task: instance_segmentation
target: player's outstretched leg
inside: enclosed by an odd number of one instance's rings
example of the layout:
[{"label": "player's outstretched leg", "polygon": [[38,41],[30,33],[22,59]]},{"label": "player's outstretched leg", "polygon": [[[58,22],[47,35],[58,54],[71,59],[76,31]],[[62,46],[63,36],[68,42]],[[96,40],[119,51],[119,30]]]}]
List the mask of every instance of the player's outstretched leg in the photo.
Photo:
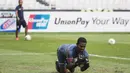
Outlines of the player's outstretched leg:
[{"label": "player's outstretched leg", "polygon": [[16,28],[16,34],[15,32],[16,36],[16,40],[19,40],[18,35],[18,30]]},{"label": "player's outstretched leg", "polygon": [[17,21],[16,30],[15,34],[16,36],[16,40],[19,40],[18,34],[21,27],[20,22],[21,21]]},{"label": "player's outstretched leg", "polygon": [[28,33],[28,25],[27,25],[25,20],[22,20],[22,24],[25,29],[25,37]]}]

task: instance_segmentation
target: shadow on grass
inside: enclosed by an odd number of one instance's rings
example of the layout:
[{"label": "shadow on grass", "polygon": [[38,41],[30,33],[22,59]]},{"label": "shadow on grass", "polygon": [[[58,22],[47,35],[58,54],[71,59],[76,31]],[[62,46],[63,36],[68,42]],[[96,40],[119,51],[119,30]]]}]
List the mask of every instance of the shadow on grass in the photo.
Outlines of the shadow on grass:
[{"label": "shadow on grass", "polygon": [[58,72],[49,72],[52,73],[60,73]]},{"label": "shadow on grass", "polygon": [[58,72],[38,72],[41,73],[60,73]]},{"label": "shadow on grass", "polygon": [[[46,72],[47,73],[60,73],[58,72]],[[44,72],[40,72],[40,73],[44,73]],[[75,72],[73,73],[77,73],[79,72]]]}]

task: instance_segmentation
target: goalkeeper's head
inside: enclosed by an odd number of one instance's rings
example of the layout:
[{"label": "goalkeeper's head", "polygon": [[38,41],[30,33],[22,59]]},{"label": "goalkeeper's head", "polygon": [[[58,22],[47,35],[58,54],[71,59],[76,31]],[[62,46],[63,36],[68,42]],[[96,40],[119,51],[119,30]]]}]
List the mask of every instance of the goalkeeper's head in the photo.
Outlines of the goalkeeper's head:
[{"label": "goalkeeper's head", "polygon": [[84,37],[79,37],[76,44],[77,44],[77,47],[79,51],[83,51],[86,47],[87,41]]},{"label": "goalkeeper's head", "polygon": [[23,0],[18,0],[20,6],[22,6],[23,2]]}]

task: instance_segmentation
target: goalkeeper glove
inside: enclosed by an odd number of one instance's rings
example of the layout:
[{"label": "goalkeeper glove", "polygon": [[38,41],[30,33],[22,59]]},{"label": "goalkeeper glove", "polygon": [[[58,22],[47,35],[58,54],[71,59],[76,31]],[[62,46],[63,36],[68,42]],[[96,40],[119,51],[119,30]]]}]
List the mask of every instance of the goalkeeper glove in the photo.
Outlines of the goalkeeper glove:
[{"label": "goalkeeper glove", "polygon": [[16,18],[19,22],[20,18],[17,16],[16,17]]}]

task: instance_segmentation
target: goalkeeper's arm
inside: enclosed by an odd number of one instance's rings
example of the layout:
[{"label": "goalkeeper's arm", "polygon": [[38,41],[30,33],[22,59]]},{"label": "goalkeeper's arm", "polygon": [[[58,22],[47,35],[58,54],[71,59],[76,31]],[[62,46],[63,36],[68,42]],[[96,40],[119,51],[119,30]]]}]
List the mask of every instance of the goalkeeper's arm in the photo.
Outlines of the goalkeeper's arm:
[{"label": "goalkeeper's arm", "polygon": [[89,68],[89,61],[88,57],[85,57],[81,58],[77,58],[76,66],[79,66],[81,69],[81,71],[84,71]]},{"label": "goalkeeper's arm", "polygon": [[20,19],[18,15],[18,10],[16,10],[15,14],[16,12],[16,18],[19,22]]}]

